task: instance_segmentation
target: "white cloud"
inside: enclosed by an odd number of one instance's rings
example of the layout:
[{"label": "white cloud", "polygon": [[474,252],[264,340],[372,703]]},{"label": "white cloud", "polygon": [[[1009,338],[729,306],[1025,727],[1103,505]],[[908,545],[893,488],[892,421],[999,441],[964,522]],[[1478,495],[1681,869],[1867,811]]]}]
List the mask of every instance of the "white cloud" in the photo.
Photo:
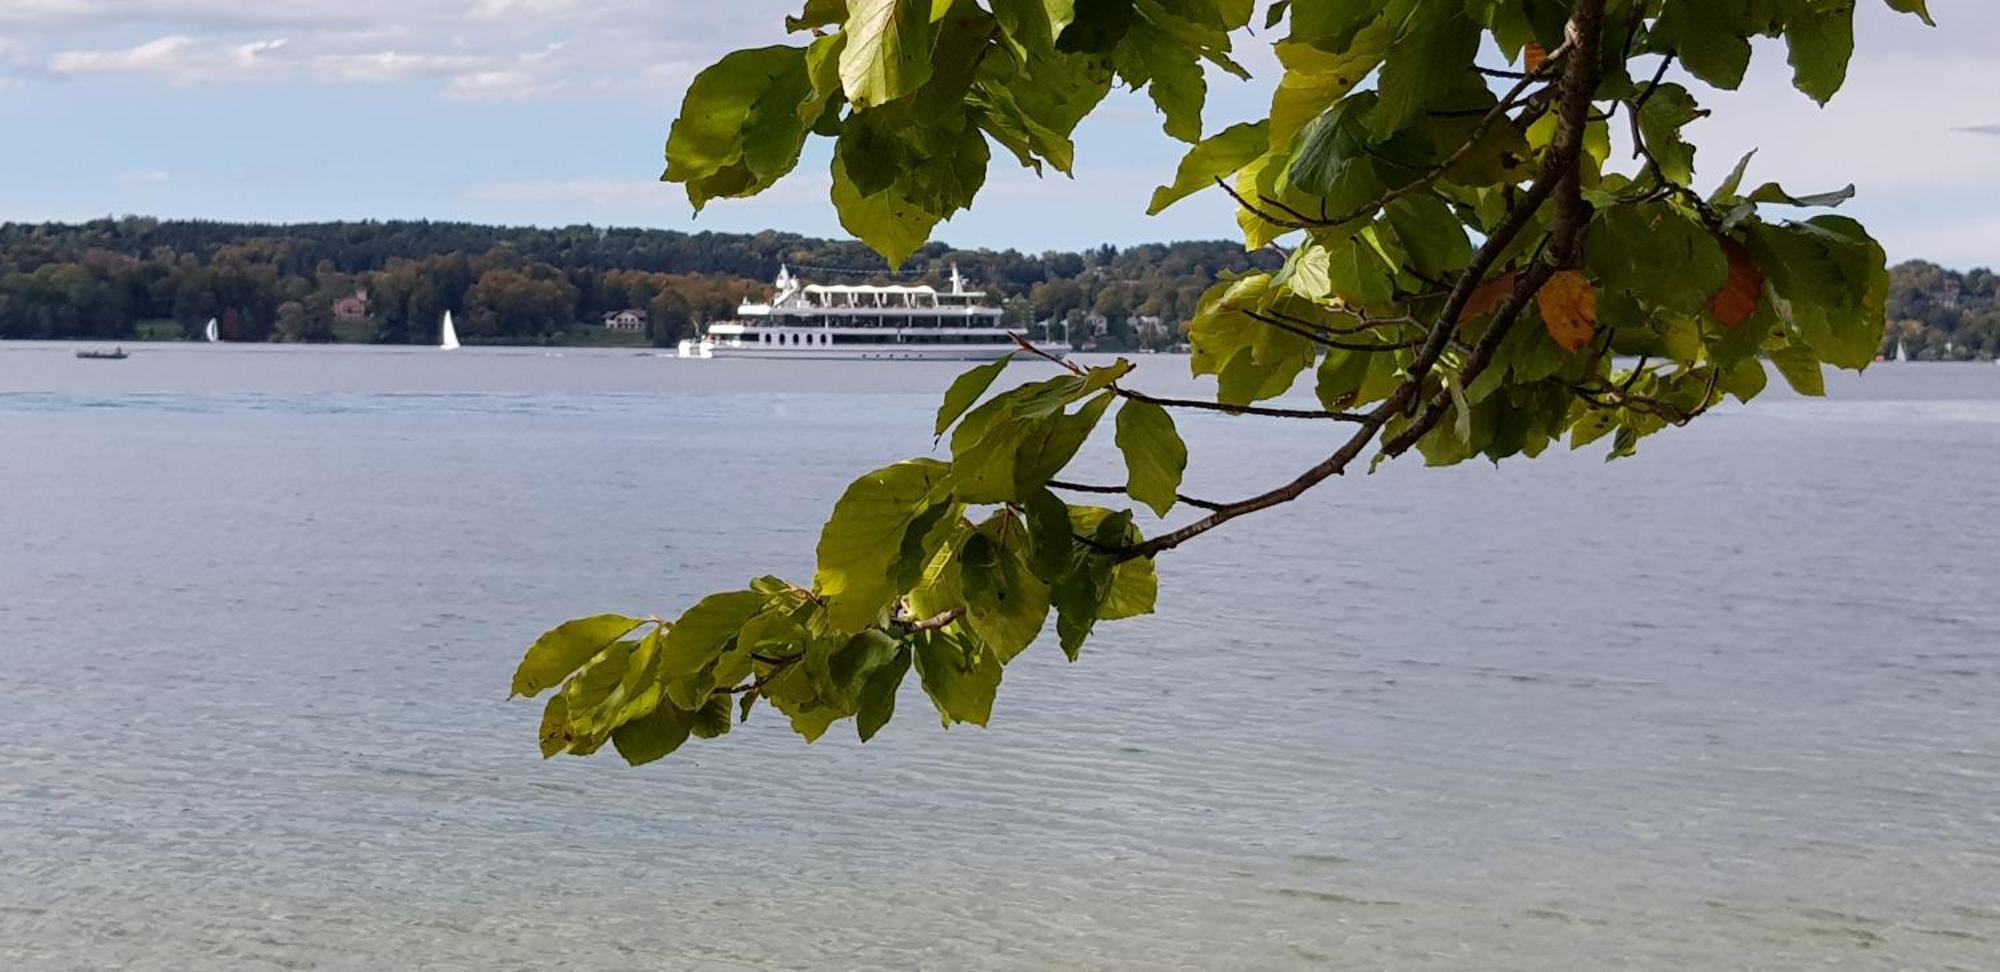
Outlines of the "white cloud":
[{"label": "white cloud", "polygon": [[183,83],[230,83],[300,79],[330,84],[431,81],[437,94],[454,99],[537,99],[566,89],[598,91],[642,82],[658,66],[705,62],[716,54],[716,38],[774,39],[794,0],[736,0],[726,4],[659,3],[648,0],[420,0],[292,0],[284,4],[252,4],[236,0],[0,0],[0,76],[19,79],[137,74]]},{"label": "white cloud", "polygon": [[339,83],[363,83],[390,82],[431,77],[447,77],[457,73],[483,68],[491,63],[490,59],[473,55],[453,54],[421,54],[386,50],[374,52],[351,54],[322,54],[311,59],[313,74],[323,81]]},{"label": "white cloud", "polygon": [[560,89],[566,83],[559,79],[546,79],[531,70],[491,70],[470,72],[452,77],[443,92],[446,97],[458,100],[501,101],[523,101],[544,97]]},{"label": "white cloud", "polygon": [[184,35],[173,35],[149,41],[123,50],[96,50],[59,52],[50,57],[48,66],[51,72],[59,74],[130,72],[160,72],[181,64],[187,50],[195,44],[194,38]]}]

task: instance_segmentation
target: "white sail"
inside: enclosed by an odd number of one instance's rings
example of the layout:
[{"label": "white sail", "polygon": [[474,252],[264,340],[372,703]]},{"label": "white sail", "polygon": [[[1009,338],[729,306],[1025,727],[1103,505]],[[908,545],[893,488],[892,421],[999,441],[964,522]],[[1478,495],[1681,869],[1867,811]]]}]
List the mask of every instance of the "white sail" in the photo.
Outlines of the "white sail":
[{"label": "white sail", "polygon": [[1908,362],[1909,358],[1905,344],[1899,340],[1895,360],[1898,362]]},{"label": "white sail", "polygon": [[206,342],[211,343],[220,342],[218,319],[212,318],[206,323],[204,334]]},{"label": "white sail", "polygon": [[439,346],[441,350],[449,350],[458,349],[461,345],[457,335],[450,311],[446,311],[444,315],[441,330],[441,340]]}]

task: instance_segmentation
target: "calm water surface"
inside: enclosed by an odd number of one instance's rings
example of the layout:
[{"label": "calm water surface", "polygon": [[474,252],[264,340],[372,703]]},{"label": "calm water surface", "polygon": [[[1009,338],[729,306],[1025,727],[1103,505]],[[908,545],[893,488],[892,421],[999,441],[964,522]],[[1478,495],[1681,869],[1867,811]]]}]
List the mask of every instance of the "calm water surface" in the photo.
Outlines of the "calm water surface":
[{"label": "calm water surface", "polygon": [[[871,465],[927,451],[929,415],[955,367],[896,363],[681,362],[621,353],[142,348],[127,362],[76,361],[67,347],[4,346],[0,362],[0,969],[627,969],[1995,969],[2000,946],[2000,367],[1909,364],[1836,380],[1825,402],[1781,394],[1650,441],[1636,460],[1606,465],[1595,454],[1431,471],[1400,463],[1203,539],[1165,563],[1163,614],[1104,628],[1078,666],[1042,645],[1009,668],[992,729],[940,731],[912,683],[895,724],[864,748],[844,729],[809,750],[770,715],[650,768],[536,756],[537,703],[502,701],[518,652],[550,622],[595,611],[663,612],[767,570],[807,577],[818,524],[844,483]],[[1198,416],[1182,422],[1197,458],[1187,491],[1228,498],[1281,481],[1329,450],[1339,428]],[[1140,373],[1158,388],[1191,392],[1182,358],[1152,357]],[[1118,474],[1108,450],[1087,459],[1106,482]]]}]

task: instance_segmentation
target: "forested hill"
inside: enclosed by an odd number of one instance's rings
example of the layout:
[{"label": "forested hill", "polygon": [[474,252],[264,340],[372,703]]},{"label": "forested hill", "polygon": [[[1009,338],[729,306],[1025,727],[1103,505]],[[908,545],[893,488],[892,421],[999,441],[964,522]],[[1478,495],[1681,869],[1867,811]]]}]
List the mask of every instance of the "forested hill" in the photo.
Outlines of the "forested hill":
[{"label": "forested hill", "polygon": [[1949,360],[1988,359],[2000,357],[2000,278],[1987,268],[1961,273],[1922,261],[1910,261],[1894,268],[1888,311],[1890,320],[1884,351],[1901,342],[1912,357],[1921,360]]},{"label": "forested hill", "polygon": [[[730,314],[743,297],[765,295],[781,263],[823,282],[860,282],[889,275],[839,272],[882,266],[861,244],[766,231],[755,235],[581,226],[551,229],[418,221],[250,224],[129,218],[74,224],[0,224],[0,339],[173,337],[197,333],[207,318],[220,318],[225,340],[430,342],[443,311],[453,311],[468,342],[525,343],[615,340],[671,344],[700,322]],[[1005,306],[1010,327],[1042,320],[1072,320],[1079,341],[1096,326],[1106,347],[1173,341],[1203,290],[1223,272],[1279,263],[1271,253],[1246,254],[1237,243],[1216,240],[1027,255],[1013,250],[958,250],[933,242],[895,275],[903,282],[942,282],[951,263]],[[610,335],[603,317],[629,308],[648,311],[645,331]]]}]

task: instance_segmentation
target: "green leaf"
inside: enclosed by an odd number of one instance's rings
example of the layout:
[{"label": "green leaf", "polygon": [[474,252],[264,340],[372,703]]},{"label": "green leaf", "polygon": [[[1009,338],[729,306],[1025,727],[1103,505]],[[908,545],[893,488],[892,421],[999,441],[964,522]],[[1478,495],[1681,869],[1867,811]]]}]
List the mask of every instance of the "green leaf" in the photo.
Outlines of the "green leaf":
[{"label": "green leaf", "polygon": [[693,727],[691,715],[670,705],[661,705],[650,714],[620,726],[611,732],[611,739],[620,756],[630,765],[637,766],[652,762],[669,755],[685,743]]},{"label": "green leaf", "polygon": [[1801,223],[1752,225],[1745,234],[1745,244],[1773,291],[1788,303],[1787,315],[1801,340],[1822,360],[1837,367],[1861,369],[1873,361],[1885,326],[1889,278],[1883,249],[1853,220],[1833,215],[1822,215]]},{"label": "green leaf", "polygon": [[940,438],[985,392],[1013,359],[1011,352],[999,360],[972,368],[959,376],[948,389],[937,415],[933,434]]},{"label": "green leaf", "polygon": [[1646,304],[1692,314],[1702,311],[1712,297],[1728,283],[1728,259],[1717,239],[1696,219],[1668,203],[1656,202],[1611,207],[1600,214],[1586,241],[1586,266],[1606,290],[1627,292]]},{"label": "green leaf", "polygon": [[934,504],[916,517],[906,532],[898,558],[891,570],[892,584],[899,590],[907,590],[920,584],[923,574],[949,536],[956,532],[963,508],[961,504],[947,501]]},{"label": "green leaf", "polygon": [[1824,376],[1821,363],[1808,349],[1788,346],[1773,350],[1770,354],[1771,361],[1786,380],[1799,394],[1818,398],[1825,395]]},{"label": "green leaf", "polygon": [[786,31],[796,32],[835,25],[844,22],[847,16],[847,7],[846,0],[805,0],[803,11],[799,16],[788,16],[785,21]]},{"label": "green leaf", "polygon": [[1014,487],[1009,499],[1016,500],[1046,486],[1073,458],[1098,425],[1115,393],[1105,391],[1087,401],[1074,412],[1030,424],[1014,459]]},{"label": "green leaf", "polygon": [[730,697],[726,695],[715,695],[706,700],[699,708],[686,714],[690,727],[691,734],[698,738],[707,739],[717,738],[728,733],[733,725],[733,711],[735,707]]},{"label": "green leaf", "polygon": [[832,199],[844,228],[884,257],[895,268],[925,243],[936,224],[968,205],[983,183],[991,153],[979,129],[960,120],[956,126],[916,118],[914,109],[885,109],[848,119],[834,151]]},{"label": "green leaf", "polygon": [[1292,292],[1310,301],[1316,301],[1330,296],[1332,291],[1329,254],[1325,247],[1317,243],[1312,243],[1301,246],[1293,251],[1278,276],[1278,280],[1286,284]]},{"label": "green leaf", "polygon": [[1640,111],[1640,127],[1647,146],[1669,181],[1685,187],[1693,180],[1695,149],[1682,138],[1681,129],[1702,115],[1699,107],[1687,90],[1678,84],[1668,83],[1659,86]]},{"label": "green leaf", "polygon": [[[1392,308],[1394,297],[1394,282],[1391,269],[1379,252],[1363,237],[1367,234],[1357,234],[1328,247],[1328,273],[1331,293],[1351,307],[1373,312],[1385,312]],[[1441,236],[1426,242],[1437,244],[1437,249],[1427,256],[1448,263],[1455,257],[1451,244]],[[1311,364],[1309,350],[1306,364]]]},{"label": "green leaf", "polygon": [[1075,544],[1066,573],[1051,586],[1051,600],[1058,614],[1058,633],[1061,647],[1073,663],[1098,621],[1118,619],[1151,612],[1157,593],[1157,579],[1150,560],[1129,560],[1117,564],[1106,552],[1141,542],[1129,511],[1114,513],[1101,507],[1071,506],[1071,532],[1091,539],[1091,545]]},{"label": "green leaf", "polygon": [[1290,0],[1274,0],[1267,9],[1266,17],[1264,26],[1266,30],[1274,30],[1286,17],[1289,12]]},{"label": "green leaf", "polygon": [[946,463],[919,459],[892,465],[868,474],[852,484],[837,503],[820,537],[815,585],[826,604],[827,621],[834,630],[851,633],[873,624],[898,594],[890,570],[900,557],[906,533],[931,503],[933,490],[950,468]]},{"label": "green leaf", "polygon": [[1465,14],[1463,4],[1432,2],[1412,5],[1412,12],[1385,55],[1379,82],[1380,101],[1369,118],[1369,130],[1375,138],[1385,138],[1412,124],[1456,86],[1477,53],[1481,31]]},{"label": "green leaf", "polygon": [[769,597],[759,592],[744,590],[709,595],[690,608],[666,631],[659,653],[659,674],[674,702],[684,708],[694,709],[717,687],[711,667],[748,621],[768,603]]},{"label": "green leaf", "polygon": [[1148,506],[1159,516],[1164,517],[1176,503],[1188,458],[1188,452],[1171,416],[1164,408],[1151,402],[1134,399],[1122,404],[1117,418],[1115,442],[1124,457],[1128,474],[1126,492],[1135,500]]},{"label": "green leaf", "polygon": [[626,640],[613,643],[588,663],[564,685],[563,690],[574,752],[594,751],[602,742],[605,735],[619,723],[623,710],[622,699],[614,697],[632,669],[632,658],[642,642]]},{"label": "green leaf", "polygon": [[685,184],[691,202],[698,212],[711,198],[751,196],[770,186],[796,166],[811,119],[800,119],[800,106],[813,96],[804,48],[775,46],[734,52],[698,74],[689,87],[680,114],[671,127],[666,149],[668,164],[663,180]]},{"label": "green leaf", "polygon": [[912,654],[908,647],[899,647],[889,662],[874,669],[861,690],[857,715],[857,731],[861,742],[868,742],[893,718],[897,693],[903,680],[911,665]]},{"label": "green leaf", "polygon": [[966,600],[966,626],[1004,665],[1029,646],[1044,626],[1050,607],[1049,587],[1031,569],[1032,550],[1026,526],[1011,512],[1003,510],[994,514],[963,544],[958,553],[962,587]]},{"label": "green leaf", "polygon": [[842,32],[849,38],[839,60],[840,76],[847,97],[859,110],[902,98],[921,86],[931,78],[930,33],[931,0],[848,0],[848,18]]},{"label": "green leaf", "polygon": [[1288,151],[1299,132],[1331,105],[1341,100],[1378,67],[1388,49],[1393,30],[1387,17],[1358,32],[1348,45],[1331,50],[1317,44],[1294,40],[1278,42],[1274,51],[1286,70],[1274,93],[1269,118],[1269,148],[1275,152]]},{"label": "green leaf", "polygon": [[1394,353],[1334,349],[1328,351],[1317,372],[1316,395],[1324,407],[1332,412],[1359,407],[1383,400],[1393,393],[1400,382],[1401,365]]},{"label": "green leaf", "polygon": [[1291,12],[1291,42],[1314,45],[1333,51],[1344,50],[1355,44],[1358,33],[1378,17],[1386,4],[1386,0],[1310,0],[1296,6]]},{"label": "green leaf", "polygon": [[1037,576],[1046,582],[1057,581],[1069,567],[1071,553],[1076,544],[1072,532],[1069,507],[1051,491],[1045,488],[1028,495],[1023,504],[1032,545],[1031,566]]},{"label": "green leaf", "polygon": [[833,168],[832,198],[843,228],[881,255],[891,268],[900,266],[928,240],[930,232],[943,218],[927,212],[890,188],[865,196],[854,184],[837,154]]},{"label": "green leaf", "polygon": [[1369,110],[1376,105],[1373,92],[1364,92],[1351,96],[1312,120],[1298,136],[1296,149],[1285,172],[1290,183],[1303,193],[1324,199],[1329,215],[1345,215],[1377,200],[1388,189],[1376,166],[1375,148],[1370,141],[1366,123]]},{"label": "green leaf", "polygon": [[1727,394],[1733,395],[1741,402],[1749,402],[1764,390],[1768,382],[1768,376],[1762,362],[1752,356],[1737,361],[1723,369],[1718,379],[1718,387]]},{"label": "green leaf", "polygon": [[1027,68],[1008,58],[992,57],[980,61],[976,83],[965,102],[978,111],[974,117],[982,130],[1013,152],[1022,163],[1040,173],[1043,159],[1065,174],[1072,172],[1075,147],[1070,136],[1078,120],[1108,91],[1110,73],[1089,65],[1043,60],[1030,65],[1038,72],[1035,78],[1024,73]]},{"label": "green leaf", "polygon": [[1164,129],[1169,136],[1192,143],[1201,141],[1201,114],[1206,95],[1206,84],[1196,52],[1169,34],[1142,20],[1132,24],[1118,50],[1119,74],[1134,87],[1144,84],[1155,105],[1164,117]]},{"label": "green leaf", "polygon": [[[1386,218],[1408,255],[1410,264],[1419,274],[1434,279],[1440,279],[1463,269],[1469,264],[1473,251],[1462,221],[1444,200],[1425,192],[1398,199],[1386,209]],[[1380,302],[1386,295],[1376,294],[1371,296]]]},{"label": "green leaf", "polygon": [[1718,88],[1733,90],[1740,86],[1751,60],[1749,11],[1745,4],[1728,0],[1667,0],[1651,32],[1654,49],[1677,53],[1686,69],[1697,78]]},{"label": "green leaf", "polygon": [[1749,164],[1756,154],[1754,149],[1743,155],[1730,174],[1710,197],[1709,201],[1713,206],[1735,201]]},{"label": "green leaf", "polygon": [[1772,182],[1763,185],[1749,195],[1748,199],[1752,202],[1789,205],[1799,207],[1837,207],[1856,195],[1856,187],[1852,184],[1840,190],[1803,196],[1794,196],[1788,193],[1778,183]]},{"label": "green leaf", "polygon": [[540,750],[542,756],[547,759],[568,748],[572,740],[568,727],[569,718],[566,699],[562,693],[551,695],[545,706],[539,730]]},{"label": "green leaf", "polygon": [[955,723],[987,724],[1002,675],[1002,664],[992,653],[976,643],[945,630],[926,633],[915,638],[915,664],[922,686],[939,713],[943,724],[948,727]]},{"label": "green leaf", "polygon": [[1927,9],[1927,0],[1887,0],[1889,6],[1899,12],[1916,14],[1925,24],[1935,27],[1935,23]]},{"label": "green leaf", "polygon": [[1844,2],[1835,4],[1805,3],[1796,5],[1785,31],[1790,63],[1794,70],[1794,86],[1823,105],[1843,86],[1854,45],[1853,25],[1854,3]]},{"label": "green leaf", "polygon": [[1155,215],[1177,201],[1214,184],[1214,179],[1230,177],[1264,154],[1267,127],[1264,122],[1234,125],[1195,145],[1181,161],[1173,184],[1156,188],[1146,214]]},{"label": "green leaf", "polygon": [[[1122,562],[1113,568],[1099,608],[1098,621],[1115,621],[1153,613],[1156,607],[1158,588],[1158,580],[1154,561],[1146,557]],[[1139,542],[1135,536],[1129,542]]]},{"label": "green leaf", "polygon": [[511,695],[532,696],[557,684],[643,623],[640,619],[612,614],[603,614],[569,621],[543,634],[528,650],[513,677]]}]

